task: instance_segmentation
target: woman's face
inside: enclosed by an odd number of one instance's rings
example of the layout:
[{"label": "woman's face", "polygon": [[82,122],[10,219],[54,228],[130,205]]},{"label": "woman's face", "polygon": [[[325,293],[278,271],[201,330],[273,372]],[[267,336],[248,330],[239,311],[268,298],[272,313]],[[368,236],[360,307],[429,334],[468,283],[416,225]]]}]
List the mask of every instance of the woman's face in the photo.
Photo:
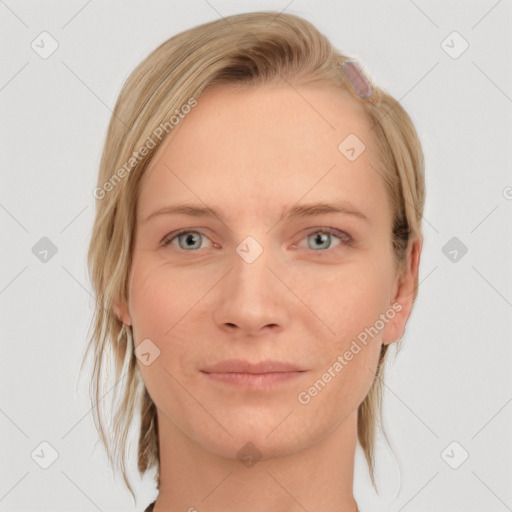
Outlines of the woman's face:
[{"label": "woman's face", "polygon": [[[361,107],[347,94],[326,86],[286,86],[237,91],[223,87],[206,92],[175,129],[172,138],[158,150],[141,183],[128,307],[116,304],[124,323],[132,325],[137,350],[139,367],[148,392],[157,406],[159,418],[179,435],[184,435],[208,451],[232,458],[249,441],[266,457],[302,450],[329,436],[360,405],[372,383],[382,343],[395,341],[403,332],[410,305],[395,302],[399,288],[394,271],[391,240],[391,210],[381,176],[377,171],[377,158],[370,129]],[[233,359],[250,364],[273,361],[290,366],[245,367],[236,364],[215,370],[214,365]],[[154,213],[177,205],[191,207],[178,213]],[[332,206],[304,207],[319,203]]]}]

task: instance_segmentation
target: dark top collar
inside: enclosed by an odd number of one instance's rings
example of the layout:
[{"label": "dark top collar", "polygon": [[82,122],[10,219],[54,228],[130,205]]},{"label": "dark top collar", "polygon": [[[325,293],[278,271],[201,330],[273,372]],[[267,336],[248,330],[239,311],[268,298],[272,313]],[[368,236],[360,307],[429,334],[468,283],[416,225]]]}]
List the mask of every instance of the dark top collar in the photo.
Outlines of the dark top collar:
[{"label": "dark top collar", "polygon": [[144,512],[153,512],[154,506],[156,502],[155,500],[154,502],[149,505],[145,510]]}]

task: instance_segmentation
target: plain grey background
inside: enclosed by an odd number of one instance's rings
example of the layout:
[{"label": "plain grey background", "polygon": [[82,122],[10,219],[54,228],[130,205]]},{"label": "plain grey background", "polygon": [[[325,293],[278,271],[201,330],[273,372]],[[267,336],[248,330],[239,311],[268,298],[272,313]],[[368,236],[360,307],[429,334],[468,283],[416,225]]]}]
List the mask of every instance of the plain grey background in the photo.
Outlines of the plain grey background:
[{"label": "plain grey background", "polygon": [[[313,23],[343,52],[360,60],[375,81],[402,102],[416,125],[425,150],[427,193],[419,295],[405,334],[404,349],[388,368],[384,402],[385,425],[393,450],[380,438],[376,464],[381,497],[374,494],[360,447],[356,459],[355,492],[361,511],[452,512],[512,510],[512,387],[510,379],[512,285],[511,69],[512,9],[511,0],[449,1],[404,0],[380,1],[260,1],[194,0],[189,2],[125,0],[22,1],[0,0],[0,34],[2,58],[0,73],[1,160],[0,219],[2,234],[2,263],[0,267],[1,357],[0,446],[0,511],[142,511],[156,494],[151,478],[139,482],[136,471],[130,475],[140,498],[135,507],[119,476],[112,476],[92,422],[87,394],[87,379],[78,375],[94,303],[86,268],[86,255],[94,214],[94,191],[100,155],[109,119],[121,86],[135,66],[160,43],[184,29],[234,13],[268,9],[301,15]],[[57,458],[46,470],[40,466],[54,451]]]}]

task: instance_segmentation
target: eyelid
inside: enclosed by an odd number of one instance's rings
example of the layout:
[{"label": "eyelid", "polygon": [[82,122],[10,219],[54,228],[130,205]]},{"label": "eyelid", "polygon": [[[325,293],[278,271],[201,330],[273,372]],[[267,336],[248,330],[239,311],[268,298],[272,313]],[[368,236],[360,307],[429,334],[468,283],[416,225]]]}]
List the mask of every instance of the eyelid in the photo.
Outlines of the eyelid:
[{"label": "eyelid", "polygon": [[[345,231],[336,228],[328,227],[320,227],[322,226],[308,229],[305,234],[300,240],[301,241],[311,234],[320,233],[333,235],[340,239],[340,246],[351,246],[356,242],[351,235]],[[162,239],[161,244],[164,248],[168,246],[172,243],[172,241],[182,234],[191,232],[198,233],[211,241],[209,236],[202,230],[205,228],[184,228],[179,230],[169,233]],[[313,251],[317,253],[330,252],[329,248],[325,250]],[[197,250],[185,251],[182,252],[198,252]],[[293,243],[292,247],[296,247],[298,245]],[[218,245],[213,242],[212,241],[213,246]]]},{"label": "eyelid", "polygon": [[[171,232],[164,236],[164,237],[161,241],[161,246],[165,247],[171,244],[172,241],[182,234],[187,233],[198,233],[206,238],[211,239],[203,230],[205,228],[183,228],[178,230]],[[194,252],[193,250],[188,252]]]},{"label": "eyelid", "polygon": [[[345,246],[351,246],[355,241],[351,235],[345,231],[336,228],[328,227],[314,227],[316,228],[309,229],[301,240],[312,234],[319,233],[328,234],[333,235],[340,239],[340,245]],[[322,252],[330,252],[329,249],[321,251],[314,251],[319,253]]]}]

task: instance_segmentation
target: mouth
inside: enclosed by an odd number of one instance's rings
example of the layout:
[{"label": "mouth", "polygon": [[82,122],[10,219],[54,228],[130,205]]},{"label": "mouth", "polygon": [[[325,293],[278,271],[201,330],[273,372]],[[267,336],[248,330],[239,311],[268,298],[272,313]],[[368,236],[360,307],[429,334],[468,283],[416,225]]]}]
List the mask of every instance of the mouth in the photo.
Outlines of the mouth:
[{"label": "mouth", "polygon": [[285,362],[268,360],[254,363],[242,360],[227,360],[200,370],[210,381],[239,387],[250,390],[269,390],[273,389],[277,386],[292,382],[308,371],[294,364]]}]

